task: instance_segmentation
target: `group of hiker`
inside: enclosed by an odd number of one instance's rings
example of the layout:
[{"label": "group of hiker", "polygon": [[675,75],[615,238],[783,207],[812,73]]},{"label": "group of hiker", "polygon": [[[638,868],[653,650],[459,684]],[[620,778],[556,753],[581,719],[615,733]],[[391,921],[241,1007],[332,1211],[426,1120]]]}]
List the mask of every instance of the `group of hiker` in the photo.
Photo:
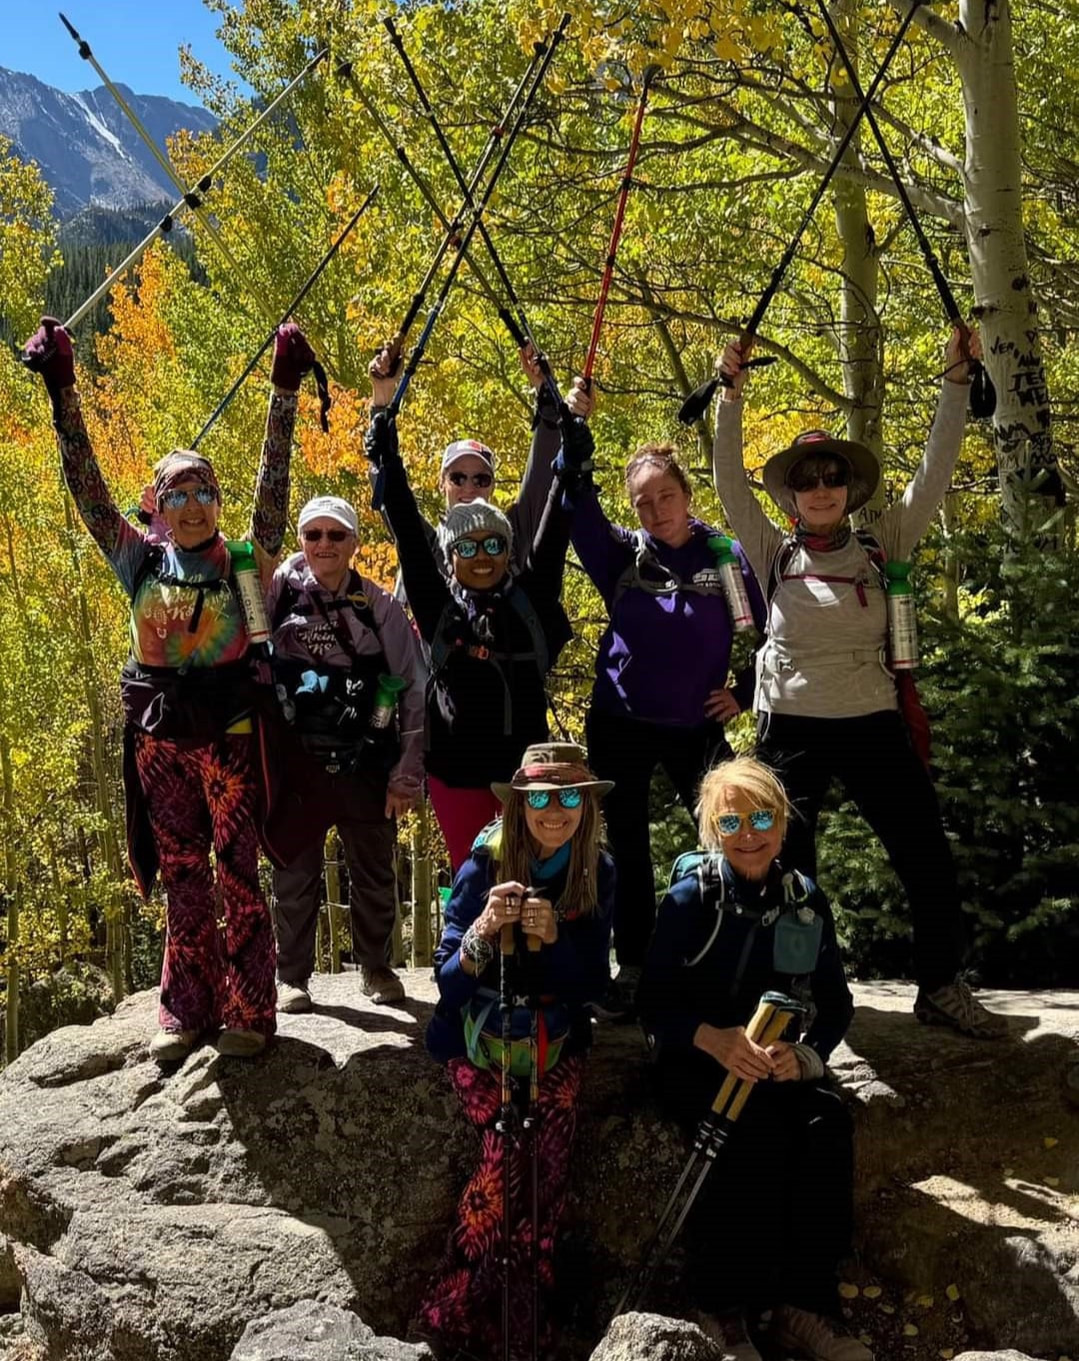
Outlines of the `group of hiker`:
[{"label": "group of hiker", "polygon": [[[397,596],[355,571],[356,508],[335,495],[315,496],[298,513],[299,551],[280,561],[288,516],[290,452],[300,381],[315,359],[296,325],[277,331],[268,421],[247,542],[228,543],[218,529],[222,493],[210,461],[187,449],[168,454],[154,469],[151,525],[143,532],[121,515],[105,484],[80,413],[71,342],[60,324],[46,318],[25,352],[49,390],[66,479],[79,513],[131,599],[131,655],[122,673],[129,848],[144,893],[159,871],[167,896],[157,1061],[180,1061],[208,1034],[224,1055],[254,1056],[275,1030],[275,1010],[309,1010],[325,832],[339,828],[349,869],[353,951],[368,995],[385,1005],[404,995],[387,955],[394,918],[394,820],[428,791],[455,874],[435,963],[440,998],[427,1038],[482,1138],[481,1162],[462,1194],[445,1261],[418,1311],[417,1330],[443,1351],[528,1353],[535,1354],[539,1296],[549,1288],[593,1017],[636,1009],[656,1052],[658,1093],[673,1116],[692,1130],[709,1111],[725,1076],[754,1090],[688,1226],[699,1242],[690,1288],[705,1328],[736,1361],[759,1357],[745,1326],[768,1308],[775,1339],[822,1361],[869,1361],[868,1349],[833,1322],[837,1264],[850,1245],[852,1168],[850,1124],[823,1068],[854,1012],[828,904],[814,881],[816,817],[835,776],[883,842],[912,904],[918,1020],[986,1039],[1004,1032],[960,977],[962,942],[955,874],[922,744],[922,719],[908,671],[897,668],[886,586],[892,563],[905,564],[947,487],[960,448],[976,334],[951,335],[937,415],[915,478],[866,533],[849,519],[876,492],[880,466],[867,448],[818,430],[804,433],[765,464],[763,481],[791,528],[766,518],[742,468],[741,432],[750,343],[730,343],[720,359],[713,474],[732,536],[692,514],[692,487],[670,444],[645,443],[625,466],[625,491],[639,523],[613,525],[593,481],[592,384],[577,379],[560,410],[531,346],[521,356],[537,397],[532,450],[517,502],[498,509],[496,453],[476,438],[451,443],[438,465],[446,512],[437,526],[424,521],[399,451],[393,396],[399,357],[386,348],[372,361],[373,406],[365,447],[401,568]],[[549,738],[547,676],[573,631],[560,597],[570,544],[606,606],[583,747]],[[698,825],[701,845],[657,908],[649,843],[648,788],[660,764]],[[793,1002],[789,1027],[767,1040],[749,1025],[758,997],[773,990]],[[756,757],[734,757],[723,724],[751,707],[759,719]],[[762,637],[754,671],[730,676],[734,632],[755,625]],[[258,884],[259,839],[274,865],[272,910]],[[611,934],[620,970],[610,979]]]}]

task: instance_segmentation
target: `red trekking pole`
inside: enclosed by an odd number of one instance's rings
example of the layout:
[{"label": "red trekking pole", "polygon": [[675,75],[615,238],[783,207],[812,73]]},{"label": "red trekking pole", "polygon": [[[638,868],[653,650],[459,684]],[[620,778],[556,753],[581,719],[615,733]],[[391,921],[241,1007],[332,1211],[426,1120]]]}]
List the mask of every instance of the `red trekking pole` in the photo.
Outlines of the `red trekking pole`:
[{"label": "red trekking pole", "polygon": [[590,385],[611,281],[624,221],[624,217],[638,151],[641,133],[650,87],[660,70],[659,66],[651,65],[643,73],[641,94],[639,99],[627,162],[622,181],[598,299],[596,306],[588,352],[582,375],[587,389]]}]

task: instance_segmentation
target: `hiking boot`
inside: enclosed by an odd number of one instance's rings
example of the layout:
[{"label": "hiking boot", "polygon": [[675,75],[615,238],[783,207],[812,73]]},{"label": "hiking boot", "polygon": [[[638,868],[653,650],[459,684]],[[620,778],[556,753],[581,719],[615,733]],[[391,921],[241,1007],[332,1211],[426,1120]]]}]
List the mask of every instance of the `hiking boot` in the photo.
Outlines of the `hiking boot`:
[{"label": "hiking boot", "polygon": [[593,1012],[602,1019],[615,1021],[622,1020],[631,1020],[636,1014],[636,995],[642,972],[641,966],[621,965],[616,976],[612,980],[602,1000],[591,1003]]},{"label": "hiking boot", "polygon": [[788,1305],[776,1308],[773,1312],[770,1334],[781,1347],[795,1350],[812,1361],[874,1361],[873,1354],[862,1342],[844,1331],[835,1320]]},{"label": "hiking boot", "polygon": [[705,1336],[717,1344],[722,1351],[723,1361],[762,1361],[760,1353],[749,1337],[744,1318],[741,1314],[713,1315],[700,1310],[691,1315],[691,1321],[697,1325]]},{"label": "hiking boot", "polygon": [[255,1057],[265,1049],[267,1041],[266,1034],[246,1029],[225,1029],[218,1036],[216,1046],[218,1053],[224,1056],[243,1058]]},{"label": "hiking boot", "polygon": [[379,966],[375,967],[361,966],[361,981],[362,991],[378,1005],[386,1005],[403,1000],[405,996],[403,984],[395,972],[387,966]]},{"label": "hiking boot", "polygon": [[156,1062],[160,1064],[179,1062],[186,1058],[194,1047],[198,1038],[198,1032],[193,1030],[172,1030],[160,1029],[148,1046],[149,1056]]},{"label": "hiking boot", "polygon": [[914,1013],[918,1021],[924,1024],[947,1026],[969,1037],[983,1039],[998,1039],[1007,1033],[1007,1019],[991,1013],[975,998],[968,984],[958,974],[954,981],[930,993],[919,989],[914,1006]]},{"label": "hiking boot", "polygon": [[277,990],[277,1010],[283,1013],[293,1014],[311,1012],[312,1004],[309,989],[309,979],[298,982],[279,982]]}]

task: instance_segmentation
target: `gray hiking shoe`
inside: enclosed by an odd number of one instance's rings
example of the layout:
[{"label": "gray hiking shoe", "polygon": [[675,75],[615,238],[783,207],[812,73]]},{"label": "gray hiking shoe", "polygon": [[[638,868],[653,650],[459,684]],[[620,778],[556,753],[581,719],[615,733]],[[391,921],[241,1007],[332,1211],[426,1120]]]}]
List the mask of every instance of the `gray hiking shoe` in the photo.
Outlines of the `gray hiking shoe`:
[{"label": "gray hiking shoe", "polygon": [[300,982],[279,982],[277,990],[277,1011],[293,1014],[310,1012],[312,1008],[308,979]]},{"label": "gray hiking shoe", "polygon": [[159,1064],[180,1062],[190,1054],[198,1038],[198,1032],[191,1030],[172,1030],[160,1029],[148,1046],[150,1057]]},{"label": "gray hiking shoe", "polygon": [[845,1332],[839,1324],[825,1317],[790,1305],[774,1309],[770,1333],[781,1347],[793,1350],[813,1361],[874,1361],[873,1353],[858,1339]]},{"label": "gray hiking shoe", "polygon": [[362,991],[378,1005],[386,1005],[403,1000],[405,995],[403,984],[395,972],[387,966],[370,967],[361,965],[361,981]]},{"label": "gray hiking shoe", "polygon": [[716,1343],[722,1352],[723,1361],[762,1361],[761,1354],[750,1339],[744,1318],[741,1314],[716,1315],[697,1310],[691,1317],[707,1338]]},{"label": "gray hiking shoe", "polygon": [[969,1037],[983,1039],[998,1039],[1007,1033],[1007,1019],[991,1013],[975,998],[969,986],[960,975],[954,981],[928,994],[920,988],[914,1006],[914,1013],[918,1021],[924,1024],[947,1026]]},{"label": "gray hiking shoe", "polygon": [[251,1058],[262,1052],[266,1048],[267,1038],[265,1034],[245,1029],[225,1029],[219,1035],[216,1044],[217,1052],[224,1056],[240,1058]]}]

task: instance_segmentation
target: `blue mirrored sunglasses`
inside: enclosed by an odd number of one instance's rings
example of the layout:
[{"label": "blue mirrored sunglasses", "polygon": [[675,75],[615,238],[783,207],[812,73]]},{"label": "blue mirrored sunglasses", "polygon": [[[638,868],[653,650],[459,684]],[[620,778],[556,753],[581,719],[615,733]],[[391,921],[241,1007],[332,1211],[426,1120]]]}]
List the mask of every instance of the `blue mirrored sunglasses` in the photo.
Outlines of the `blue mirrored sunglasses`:
[{"label": "blue mirrored sunglasses", "polygon": [[189,497],[193,496],[197,503],[204,506],[210,505],[216,502],[218,498],[218,493],[213,487],[203,485],[197,487],[192,491],[184,489],[174,489],[163,493],[159,499],[161,506],[165,509],[174,511],[182,508],[187,504]]},{"label": "blue mirrored sunglasses", "polygon": [[[769,830],[773,827],[775,820],[775,815],[773,811],[764,809],[758,809],[748,813],[748,821],[751,828],[757,831],[764,832]],[[719,815],[718,822],[719,829],[722,835],[729,836],[736,834],[741,827],[743,820],[742,815],[731,813]]]},{"label": "blue mirrored sunglasses", "polygon": [[[575,809],[581,805],[583,798],[583,793],[581,789],[576,787],[567,787],[557,790],[559,803],[563,809]],[[539,810],[546,809],[550,802],[553,790],[531,789],[526,794],[528,804],[532,809]]]},{"label": "blue mirrored sunglasses", "polygon": [[489,535],[480,540],[465,538],[455,541],[452,546],[452,552],[465,559],[474,558],[481,546],[488,557],[499,557],[507,551],[507,541],[502,535]]}]

